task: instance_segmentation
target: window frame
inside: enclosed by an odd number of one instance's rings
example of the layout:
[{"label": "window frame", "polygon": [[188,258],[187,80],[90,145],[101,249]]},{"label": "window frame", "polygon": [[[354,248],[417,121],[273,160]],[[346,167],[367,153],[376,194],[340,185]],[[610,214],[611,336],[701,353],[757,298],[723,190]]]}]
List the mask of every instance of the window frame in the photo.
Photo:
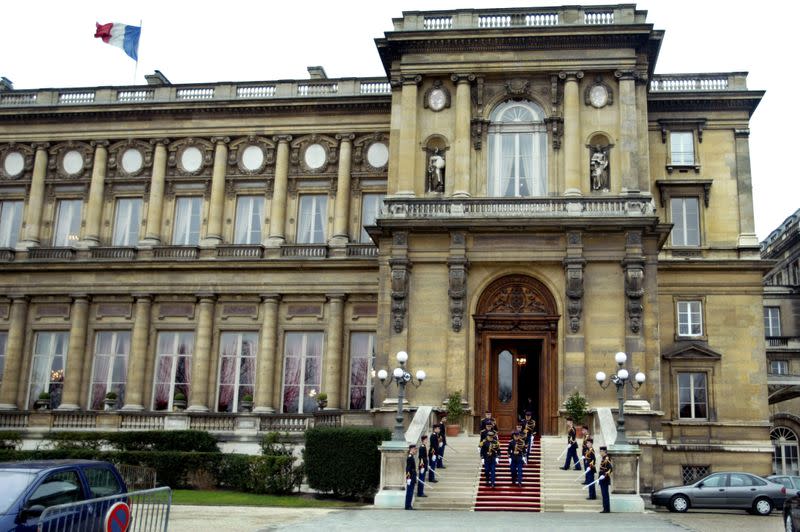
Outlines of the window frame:
[{"label": "window frame", "polygon": [[[22,227],[24,219],[25,205],[24,199],[20,198],[3,198],[0,202],[0,248],[5,248],[14,249],[19,241],[22,233]],[[15,204],[11,217],[7,218],[8,204]],[[17,221],[16,231],[13,225]],[[8,225],[4,225],[4,220]],[[18,213],[16,212],[18,206]]]},{"label": "window frame", "polygon": [[[781,337],[781,321],[780,306],[764,306],[764,320],[765,336],[766,338],[773,337]],[[775,318],[772,311],[776,311],[777,315]],[[777,334],[771,334],[777,330]]]},{"label": "window frame", "polygon": [[[674,248],[698,248],[702,246],[703,240],[702,236],[701,211],[701,203],[699,198],[695,196],[674,196],[669,198],[669,213],[670,221],[673,225],[670,235],[670,246]],[[696,243],[689,242],[688,227],[689,229],[689,214],[686,203],[690,200],[696,202],[696,221],[696,228]],[[681,202],[681,226],[683,229],[683,242],[676,242],[675,235],[679,226],[675,218],[675,208],[674,206],[676,202]]]},{"label": "window frame", "polygon": [[[265,236],[265,225],[264,221],[265,217],[266,201],[264,194],[253,194],[243,193],[237,195],[235,201],[235,207],[232,242],[236,245],[257,245],[261,244]],[[239,231],[240,224],[241,202],[244,199],[248,199],[250,204],[246,231],[246,238],[241,241]],[[255,200],[260,200],[260,210],[258,218],[258,222],[259,226],[257,232],[258,236],[253,242],[254,231],[253,227],[255,212],[254,213]]]},{"label": "window frame", "polygon": [[[789,375],[789,361],[784,359],[769,359],[769,365],[768,374],[773,375]],[[775,367],[784,368],[774,372]]]},{"label": "window frame", "polygon": [[[84,211],[84,202],[83,198],[65,197],[56,199],[55,206],[54,217],[52,226],[51,243],[52,247],[74,247],[76,243],[82,239],[81,234]],[[76,233],[69,232],[65,235],[66,240],[62,242],[59,238],[59,235],[62,224],[62,208],[66,202],[79,205],[77,216],[77,221],[70,217],[70,221],[76,224]],[[73,229],[71,222],[69,229]]]},{"label": "window frame", "polygon": [[[63,397],[63,388],[66,377],[67,360],[69,348],[70,331],[66,330],[36,330],[33,335],[33,339],[26,397],[26,404],[28,409],[33,409],[40,393],[47,392],[51,394],[50,406],[53,410],[60,405]],[[47,357],[49,378],[44,382],[34,382],[34,371],[36,367],[37,357]],[[52,335],[47,353],[38,353],[40,335]],[[61,380],[53,380],[58,371],[53,369],[55,358],[61,356]],[[63,352],[55,354],[56,339],[58,335],[63,335]],[[53,385],[60,386],[56,392],[52,390]],[[34,398],[34,388],[42,387],[36,392]]]},{"label": "window frame", "polygon": [[[662,144],[665,146],[665,167],[668,174],[672,174],[673,172],[686,173],[692,170],[696,173],[699,173],[701,169],[701,159],[700,146],[703,140],[703,131],[706,126],[707,120],[703,118],[696,119],[659,119],[658,123],[661,129]],[[673,133],[678,134],[692,134],[693,163],[688,163],[685,161],[673,161]]]},{"label": "window frame", "polygon": [[[236,413],[241,411],[241,399],[246,395],[251,395],[255,400],[255,390],[258,377],[258,363],[259,335],[258,331],[246,330],[226,330],[219,333],[219,357],[218,362],[215,410],[217,412]],[[222,383],[224,358],[234,358],[234,378],[232,383]],[[243,358],[251,359],[253,379],[252,383],[241,383],[241,367]],[[230,408],[225,410],[219,409],[223,386],[233,386],[232,400]],[[226,336],[236,336],[236,350],[234,355],[226,355],[224,350],[227,345],[225,341]],[[245,335],[252,335],[252,355],[245,357],[241,354]],[[251,387],[250,392],[242,391],[242,387]]]},{"label": "window frame", "polygon": [[[323,245],[327,243],[328,233],[328,217],[329,195],[326,193],[316,193],[310,192],[308,193],[298,194],[297,205],[297,211],[295,233],[295,243],[303,245]],[[313,200],[311,207],[311,214],[312,218],[309,235],[301,235],[301,231],[304,219],[303,210],[304,202],[307,198]],[[321,241],[316,241],[313,216],[315,216],[316,208],[320,199],[324,199],[324,210],[318,213],[321,224]]]},{"label": "window frame", "polygon": [[[352,330],[349,336],[349,355],[348,359],[349,365],[348,393],[347,398],[348,410],[363,411],[361,410],[369,411],[374,407],[373,403],[374,395],[374,376],[376,356],[377,333],[373,330]],[[364,385],[353,385],[353,379],[354,372],[353,367],[354,359],[367,359],[366,380]],[[371,351],[371,356],[368,352],[365,356],[354,356],[354,338],[358,335],[368,335],[367,346],[368,351]],[[353,408],[353,394],[354,388],[365,388],[364,398],[365,397],[364,408]]]},{"label": "window frame", "polygon": [[[669,165],[673,167],[684,167],[695,168],[697,161],[697,152],[695,144],[695,135],[694,131],[677,129],[679,130],[671,130],[669,133],[668,151]],[[677,151],[676,138],[689,139],[688,145],[692,151]],[[691,161],[683,158],[688,154],[691,156]],[[681,146],[686,143],[680,141]]]},{"label": "window frame", "polygon": [[371,221],[373,224],[380,212],[381,207],[386,196],[386,192],[362,192],[361,197],[361,203],[359,225],[359,238],[358,242],[362,244],[373,244],[373,242],[366,230],[365,216],[366,198],[377,198],[377,203],[375,207],[375,216]]},{"label": "window frame", "polygon": [[[324,364],[325,360],[326,338],[325,332],[321,330],[307,329],[300,330],[285,330],[283,333],[283,343],[281,371],[281,386],[280,409],[280,413],[298,414],[312,413],[315,409],[311,412],[305,412],[304,406],[305,388],[312,385],[307,383],[306,378],[306,363],[308,350],[308,339],[310,335],[319,335],[321,345],[319,366],[320,370],[320,382],[317,386],[317,393],[319,393],[323,384]],[[286,410],[285,398],[286,390],[286,376],[287,369],[286,364],[287,356],[288,340],[289,336],[296,334],[302,335],[300,354],[298,384],[299,392],[297,412],[290,412]]]},{"label": "window frame", "polygon": [[[203,218],[204,200],[203,196],[195,195],[182,195],[175,197],[173,211],[173,223],[171,245],[176,246],[199,246],[203,225]],[[179,205],[184,201],[188,201],[197,202],[197,216],[192,208],[189,213],[189,222],[184,233],[179,240],[178,229]],[[193,231],[192,224],[195,217],[197,220],[197,232]],[[196,233],[196,242],[193,238]]]},{"label": "window frame", "polygon": [[[196,348],[195,330],[183,329],[167,329],[156,331],[155,360],[153,371],[153,383],[151,405],[152,411],[174,411],[174,396],[179,391],[185,395],[188,404],[192,386],[192,379],[193,361]],[[188,378],[186,383],[176,383],[175,379],[177,374],[179,357],[188,358]],[[170,357],[170,381],[159,381],[159,370],[161,357]],[[168,384],[170,389],[167,403],[164,408],[158,408],[157,397],[159,384]],[[161,337],[165,334],[175,335],[172,344],[172,350],[168,353],[160,353]],[[181,345],[180,339],[182,335],[188,335],[191,340],[191,350],[188,355],[178,351]],[[177,390],[180,385],[185,391]]]},{"label": "window frame", "polygon": [[8,344],[8,331],[4,330],[0,330],[0,384],[2,384],[4,373],[5,362],[7,354]]},{"label": "window frame", "polygon": [[[770,431],[770,439],[773,450],[773,474],[792,476],[797,476],[800,472],[800,450],[797,432],[789,427],[781,425],[777,425]],[[795,456],[787,458],[786,448],[792,449],[793,452],[787,453]],[[787,432],[793,439],[786,438]],[[781,452],[777,453],[777,448],[781,448]],[[787,468],[787,461],[791,464]],[[780,461],[780,470],[777,469]],[[793,462],[794,467],[792,468],[791,462]]]},{"label": "window frame", "polygon": [[[104,410],[104,401],[106,393],[113,392],[117,394],[115,408],[121,408],[124,403],[128,375],[127,370],[131,353],[132,331],[128,329],[115,329],[111,330],[95,330],[95,337],[91,375],[87,400],[88,410]],[[98,355],[108,357],[109,361],[108,372],[104,382],[96,381]],[[111,334],[111,353],[98,353],[101,335]],[[117,358],[123,358],[124,381],[114,381],[114,366]],[[104,390],[99,406],[95,405],[94,396],[95,385],[104,385]],[[117,352],[120,346],[120,333],[127,334],[127,352],[123,354]]]},{"label": "window frame", "polygon": [[[674,299],[674,336],[676,341],[683,340],[707,340],[707,324],[705,316],[706,312],[706,302],[704,297],[690,296],[676,296]],[[700,334],[691,334],[691,328],[693,324],[691,321],[692,314],[699,314],[699,320]],[[690,304],[697,303],[700,307],[698,313],[692,312],[690,308],[688,314],[681,311],[681,304]],[[689,315],[690,320],[687,324],[688,330],[687,334],[681,334],[681,314]]]},{"label": "window frame", "polygon": [[[681,420],[700,421],[711,421],[711,408],[709,396],[710,380],[708,372],[697,369],[690,369],[688,370],[680,370],[676,371],[677,378],[675,384],[677,390],[676,401],[677,410],[676,408],[677,419]],[[704,385],[705,401],[701,403],[695,401],[695,390],[700,387],[695,385],[694,376],[702,376],[704,380]],[[690,393],[690,401],[687,403],[683,403],[680,396],[682,388],[687,388],[681,385],[681,376],[688,375],[690,380],[688,388]],[[696,406],[700,404],[705,404],[705,416],[699,416],[695,414]],[[688,416],[682,416],[682,406],[685,404],[689,405],[692,415]]]},{"label": "window frame", "polygon": [[[136,247],[142,236],[141,232],[144,207],[144,199],[140,196],[120,196],[115,198],[114,205],[114,224],[112,228],[111,241],[111,245],[117,247]],[[138,210],[138,214],[135,225],[132,221],[133,208],[129,208],[126,223],[128,229],[123,233],[125,240],[129,240],[133,235],[133,242],[122,242],[118,241],[118,229],[120,226],[120,202],[134,202],[139,201]]]}]

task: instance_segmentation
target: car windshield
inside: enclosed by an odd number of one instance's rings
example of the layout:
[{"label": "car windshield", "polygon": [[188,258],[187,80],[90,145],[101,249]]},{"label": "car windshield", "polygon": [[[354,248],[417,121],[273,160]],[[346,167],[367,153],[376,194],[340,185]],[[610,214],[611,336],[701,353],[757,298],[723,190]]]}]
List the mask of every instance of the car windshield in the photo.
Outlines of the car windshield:
[{"label": "car windshield", "polygon": [[2,489],[0,489],[0,514],[6,513],[11,505],[16,501],[33,480],[36,474],[32,472],[16,471],[0,471],[0,485],[2,485]]}]

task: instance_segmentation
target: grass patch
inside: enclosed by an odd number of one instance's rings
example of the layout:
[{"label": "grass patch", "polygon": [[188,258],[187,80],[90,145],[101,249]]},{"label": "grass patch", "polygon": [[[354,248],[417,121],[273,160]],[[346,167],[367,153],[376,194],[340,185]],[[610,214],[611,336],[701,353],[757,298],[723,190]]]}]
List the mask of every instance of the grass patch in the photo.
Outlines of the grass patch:
[{"label": "grass patch", "polygon": [[291,507],[300,508],[332,508],[355,507],[363,506],[363,503],[326,499],[318,499],[310,495],[265,495],[224,490],[191,490],[175,489],[172,495],[172,503],[178,505],[229,506]]}]

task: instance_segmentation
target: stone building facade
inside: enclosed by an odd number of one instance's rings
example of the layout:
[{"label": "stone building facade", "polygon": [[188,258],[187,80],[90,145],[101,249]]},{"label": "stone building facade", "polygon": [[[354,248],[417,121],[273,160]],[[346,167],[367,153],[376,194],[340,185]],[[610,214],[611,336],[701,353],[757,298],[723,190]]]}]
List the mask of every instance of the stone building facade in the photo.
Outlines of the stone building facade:
[{"label": "stone building facade", "polygon": [[[614,354],[622,349],[648,380],[632,397],[642,407],[628,418],[628,437],[644,446],[641,472],[645,487],[677,482],[709,469],[748,468],[767,474],[771,461],[761,306],[763,265],[754,231],[747,125],[764,92],[748,90],[744,73],[655,75],[663,35],[632,5],[616,6],[405,12],[376,43],[387,77],[328,79],[320,67],[310,68],[311,80],[173,85],[157,71],[146,86],[0,91],[0,258],[0,335],[4,365],[0,396],[4,426],[163,428],[175,425],[184,398],[189,426],[226,432],[237,428],[302,430],[323,391],[339,422],[382,423],[381,410],[393,407],[383,387],[373,383],[374,369],[391,367],[396,351],[408,351],[410,368],[428,372],[424,385],[409,391],[408,405],[440,405],[450,392],[461,391],[474,419],[491,408],[506,431],[522,408],[532,408],[545,435],[563,430],[558,409],[576,389],[595,407],[616,405],[614,395],[597,387],[594,373],[614,368]],[[50,392],[52,414],[34,410],[41,392]]]}]

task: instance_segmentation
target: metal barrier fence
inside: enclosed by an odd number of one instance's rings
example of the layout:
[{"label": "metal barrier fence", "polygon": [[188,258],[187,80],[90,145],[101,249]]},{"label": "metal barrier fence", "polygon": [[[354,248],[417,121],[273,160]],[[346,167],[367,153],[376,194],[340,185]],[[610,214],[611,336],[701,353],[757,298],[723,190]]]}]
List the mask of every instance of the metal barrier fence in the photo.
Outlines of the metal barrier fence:
[{"label": "metal barrier fence", "polygon": [[144,490],[151,489],[156,487],[156,469],[143,466],[136,466],[124,464],[115,464],[129,490]]},{"label": "metal barrier fence", "polygon": [[[104,532],[108,530],[117,530],[131,532],[167,532],[172,495],[172,490],[166,487],[136,491],[84,501],[53,506],[45,509],[39,520],[37,532]],[[126,503],[129,510],[117,507],[117,503]],[[111,518],[112,524],[108,525],[110,511],[114,514]]]}]

